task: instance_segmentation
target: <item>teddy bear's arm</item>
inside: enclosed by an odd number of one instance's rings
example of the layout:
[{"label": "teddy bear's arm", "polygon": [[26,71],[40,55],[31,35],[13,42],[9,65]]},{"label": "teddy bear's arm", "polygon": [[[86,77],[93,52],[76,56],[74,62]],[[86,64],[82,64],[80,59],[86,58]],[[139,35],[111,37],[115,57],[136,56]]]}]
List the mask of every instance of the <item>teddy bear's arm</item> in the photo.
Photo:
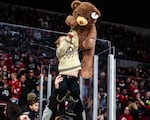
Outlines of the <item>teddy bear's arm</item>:
[{"label": "teddy bear's arm", "polygon": [[93,26],[91,30],[88,32],[88,36],[84,38],[86,39],[84,41],[83,39],[82,47],[85,49],[93,49],[95,46],[96,38],[97,32],[95,26]]},{"label": "teddy bear's arm", "polygon": [[82,46],[84,50],[91,49],[93,49],[95,47],[95,43],[96,39],[94,38],[86,38],[85,42],[84,40]]}]

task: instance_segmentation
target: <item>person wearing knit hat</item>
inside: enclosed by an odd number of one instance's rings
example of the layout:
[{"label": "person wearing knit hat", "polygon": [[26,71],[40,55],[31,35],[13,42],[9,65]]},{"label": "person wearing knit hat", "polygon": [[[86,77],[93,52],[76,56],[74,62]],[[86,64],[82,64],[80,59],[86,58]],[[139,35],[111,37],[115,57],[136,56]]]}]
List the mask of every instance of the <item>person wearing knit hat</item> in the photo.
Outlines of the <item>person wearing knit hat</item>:
[{"label": "person wearing knit hat", "polygon": [[28,112],[29,112],[29,107],[28,106],[29,102],[35,99],[37,99],[37,95],[35,93],[31,92],[27,94],[27,103],[23,105],[20,106],[21,112],[21,113]]},{"label": "person wearing knit hat", "polygon": [[27,101],[29,101],[35,98],[37,98],[36,94],[32,92],[31,92],[27,94]]}]

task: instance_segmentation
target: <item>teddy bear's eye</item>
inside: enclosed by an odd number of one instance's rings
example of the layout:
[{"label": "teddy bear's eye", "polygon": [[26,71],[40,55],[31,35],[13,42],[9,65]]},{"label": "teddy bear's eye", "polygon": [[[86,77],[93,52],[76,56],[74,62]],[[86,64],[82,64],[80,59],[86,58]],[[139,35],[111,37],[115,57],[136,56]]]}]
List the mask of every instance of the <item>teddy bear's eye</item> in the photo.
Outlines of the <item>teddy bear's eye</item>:
[{"label": "teddy bear's eye", "polygon": [[93,19],[97,19],[99,16],[96,12],[92,12],[91,16]]}]

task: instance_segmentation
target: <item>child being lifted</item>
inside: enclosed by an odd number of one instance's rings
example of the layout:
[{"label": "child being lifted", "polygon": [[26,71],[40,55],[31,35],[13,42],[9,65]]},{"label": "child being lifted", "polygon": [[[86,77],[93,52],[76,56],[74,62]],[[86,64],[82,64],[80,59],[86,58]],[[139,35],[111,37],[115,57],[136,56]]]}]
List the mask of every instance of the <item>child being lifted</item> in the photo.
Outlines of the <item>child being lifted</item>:
[{"label": "child being lifted", "polygon": [[[78,78],[79,70],[81,69],[81,65],[79,57],[78,48],[78,36],[76,32],[77,31],[71,31],[65,36],[61,36],[57,39],[55,43],[57,47],[56,54],[57,57],[59,62],[58,66],[59,76],[63,79],[57,84],[55,84],[55,94],[51,95],[49,104],[48,106],[52,113],[55,111],[51,110],[56,107],[52,107],[56,102],[53,102],[55,97],[59,106],[59,109],[60,115],[66,115],[73,116],[74,120],[80,120],[84,119],[82,118],[83,106],[80,97],[79,76]],[[65,101],[68,91],[70,91],[70,99],[72,103],[71,104],[66,111],[65,106]],[[55,106],[57,106],[56,104]],[[44,120],[43,118],[42,120]]]},{"label": "child being lifted", "polygon": [[[58,91],[57,100],[60,106],[61,112],[62,115],[64,111],[68,114],[73,115],[75,115],[74,110],[74,109],[78,102],[80,98],[80,91],[78,79],[78,75],[79,71],[81,68],[81,64],[79,59],[78,46],[78,36],[76,32],[77,31],[72,31],[68,33],[67,36],[61,36],[57,39],[55,43],[56,43],[57,49],[56,54],[58,58],[59,62],[58,68],[59,74],[60,75],[63,77],[63,81],[59,83],[59,87]],[[69,108],[69,110],[67,111],[64,110],[64,104],[65,97],[67,93],[68,89],[71,93],[71,98],[73,103],[72,104]]]}]

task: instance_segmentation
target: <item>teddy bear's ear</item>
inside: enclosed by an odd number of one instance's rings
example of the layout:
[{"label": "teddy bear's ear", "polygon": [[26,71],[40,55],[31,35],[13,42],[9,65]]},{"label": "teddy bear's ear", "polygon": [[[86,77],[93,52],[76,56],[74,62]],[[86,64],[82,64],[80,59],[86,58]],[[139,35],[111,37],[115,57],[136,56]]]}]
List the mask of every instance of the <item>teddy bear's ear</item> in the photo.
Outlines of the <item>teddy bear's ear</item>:
[{"label": "teddy bear's ear", "polygon": [[73,10],[82,2],[78,0],[74,0],[71,5],[71,7]]}]

